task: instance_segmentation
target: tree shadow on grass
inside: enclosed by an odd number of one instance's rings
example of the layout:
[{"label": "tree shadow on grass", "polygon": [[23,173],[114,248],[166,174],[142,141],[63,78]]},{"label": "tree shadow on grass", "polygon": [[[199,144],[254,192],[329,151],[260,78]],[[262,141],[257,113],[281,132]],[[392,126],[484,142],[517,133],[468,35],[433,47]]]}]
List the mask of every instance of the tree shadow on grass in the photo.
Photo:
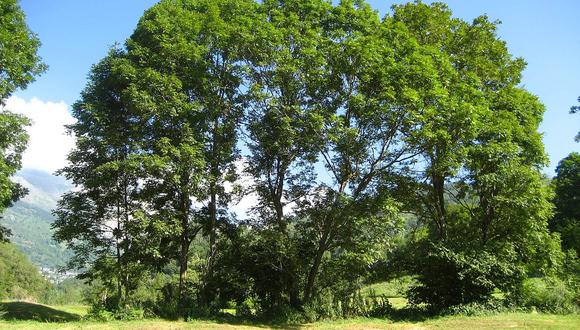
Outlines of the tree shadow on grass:
[{"label": "tree shadow on grass", "polygon": [[0,319],[5,320],[31,320],[45,322],[63,322],[76,321],[80,319],[80,316],[59,310],[43,305],[25,302],[0,302]]}]

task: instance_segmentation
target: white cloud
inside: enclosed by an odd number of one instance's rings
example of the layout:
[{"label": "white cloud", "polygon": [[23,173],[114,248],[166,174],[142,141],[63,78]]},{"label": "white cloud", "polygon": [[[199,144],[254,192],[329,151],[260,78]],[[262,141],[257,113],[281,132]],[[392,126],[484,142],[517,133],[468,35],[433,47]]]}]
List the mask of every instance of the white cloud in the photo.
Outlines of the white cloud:
[{"label": "white cloud", "polygon": [[[250,209],[258,204],[259,201],[258,196],[255,192],[246,191],[254,185],[254,180],[249,174],[245,172],[246,167],[248,166],[244,157],[243,157],[235,162],[236,174],[237,172],[239,180],[236,183],[241,186],[242,190],[246,190],[241,199],[233,201],[233,202],[229,209],[230,211],[234,212],[239,220],[246,220],[250,218]],[[226,191],[231,191],[233,187],[230,183],[226,183],[225,187]]]},{"label": "white cloud", "polygon": [[27,130],[30,136],[28,146],[23,156],[23,168],[36,169],[46,171],[50,173],[65,166],[67,153],[74,147],[74,138],[67,135],[64,125],[75,123],[75,119],[71,115],[65,102],[47,102],[34,98],[28,101],[13,95],[7,101],[5,109],[15,113],[24,115],[31,119],[32,125]]}]

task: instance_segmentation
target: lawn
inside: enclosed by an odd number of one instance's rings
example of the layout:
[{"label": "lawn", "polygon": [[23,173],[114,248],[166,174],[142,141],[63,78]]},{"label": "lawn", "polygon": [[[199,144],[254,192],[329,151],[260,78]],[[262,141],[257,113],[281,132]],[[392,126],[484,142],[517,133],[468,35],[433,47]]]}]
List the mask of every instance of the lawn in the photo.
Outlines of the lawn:
[{"label": "lawn", "polygon": [[178,321],[170,321],[157,319],[133,321],[113,321],[109,322],[83,321],[81,317],[87,310],[81,306],[49,306],[20,302],[0,303],[0,329],[85,329],[89,330],[108,329],[176,330],[183,329],[266,329],[270,328],[281,329],[423,329],[503,329],[507,328],[522,329],[580,329],[580,315],[551,315],[532,313],[507,313],[490,316],[474,317],[455,316],[430,319],[420,322],[393,322],[388,320],[363,318],[333,321],[323,321],[309,324],[295,325],[277,325],[246,322],[241,322],[232,317],[222,321],[211,321],[197,320],[188,322]]}]

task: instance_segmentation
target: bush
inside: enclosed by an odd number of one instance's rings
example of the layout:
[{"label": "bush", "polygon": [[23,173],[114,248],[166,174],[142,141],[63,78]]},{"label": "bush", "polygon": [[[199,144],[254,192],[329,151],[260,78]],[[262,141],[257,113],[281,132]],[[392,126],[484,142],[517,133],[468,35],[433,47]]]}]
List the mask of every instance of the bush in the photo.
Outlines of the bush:
[{"label": "bush", "polygon": [[483,316],[495,314],[502,312],[510,311],[510,308],[505,305],[504,302],[498,299],[492,299],[484,303],[479,302],[475,302],[453,306],[446,309],[440,312],[441,315],[452,315],[475,316]]},{"label": "bush", "polygon": [[253,299],[248,298],[243,301],[243,302],[236,306],[236,316],[246,317],[250,317],[255,315],[256,306],[255,305]]},{"label": "bush", "polygon": [[144,319],[145,315],[144,310],[130,307],[130,306],[121,307],[115,310],[111,311],[105,309],[103,305],[96,304],[92,305],[84,319],[91,320],[103,322],[114,320],[121,320],[125,321],[134,320],[139,320]]},{"label": "bush", "polygon": [[105,322],[109,321],[114,320],[114,314],[111,312],[104,309],[102,305],[93,305],[88,311],[88,312],[84,317],[84,319],[88,320],[92,320],[101,322]]},{"label": "bush", "polygon": [[571,313],[580,311],[576,298],[576,293],[569,289],[564,282],[559,279],[551,277],[545,277],[543,278],[530,278],[523,281],[519,289],[513,298],[519,306],[530,309],[534,308],[540,311],[545,312],[561,314]]},{"label": "bush", "polygon": [[144,311],[141,309],[134,308],[128,307],[123,307],[114,312],[114,318],[117,320],[129,321],[130,320],[140,320],[144,318]]},{"label": "bush", "polygon": [[520,281],[523,275],[523,270],[518,268],[517,264],[512,262],[508,254],[502,255],[498,253],[494,254],[479,250],[455,251],[439,244],[424,242],[418,246],[413,266],[413,270],[417,275],[418,284],[412,287],[406,295],[412,305],[427,304],[435,311],[441,311],[453,306],[475,303],[485,303],[490,300],[495,289],[499,289],[505,292],[511,292]]}]

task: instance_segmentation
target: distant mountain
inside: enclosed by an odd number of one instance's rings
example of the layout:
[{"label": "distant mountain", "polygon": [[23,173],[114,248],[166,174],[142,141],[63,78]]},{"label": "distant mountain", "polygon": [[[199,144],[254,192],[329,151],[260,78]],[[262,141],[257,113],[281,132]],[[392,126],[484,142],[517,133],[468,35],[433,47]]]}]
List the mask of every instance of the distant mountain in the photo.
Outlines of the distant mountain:
[{"label": "distant mountain", "polygon": [[3,214],[2,224],[12,231],[11,241],[23,251],[35,265],[43,269],[55,269],[65,264],[71,255],[63,246],[55,242],[52,237],[51,223],[55,220],[51,212],[56,206],[58,200],[63,193],[69,191],[72,187],[65,179],[42,171],[26,169],[19,172],[15,179],[29,190],[29,194],[16,203]]}]

